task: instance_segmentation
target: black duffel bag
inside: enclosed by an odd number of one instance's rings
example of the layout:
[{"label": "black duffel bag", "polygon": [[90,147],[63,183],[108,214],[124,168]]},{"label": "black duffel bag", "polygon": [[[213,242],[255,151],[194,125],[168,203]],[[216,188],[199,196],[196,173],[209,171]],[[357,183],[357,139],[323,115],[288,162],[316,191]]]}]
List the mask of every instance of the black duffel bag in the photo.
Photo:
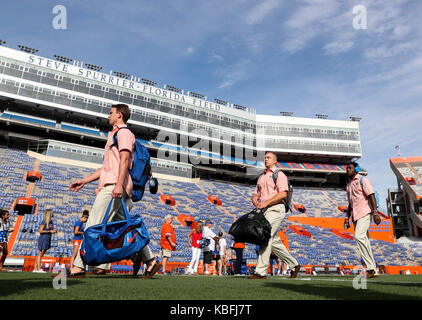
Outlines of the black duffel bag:
[{"label": "black duffel bag", "polygon": [[242,216],[235,221],[230,228],[229,232],[234,238],[235,242],[248,243],[262,246],[266,246],[271,236],[271,226],[268,220],[264,216],[264,209],[259,212],[255,209],[247,214]]}]

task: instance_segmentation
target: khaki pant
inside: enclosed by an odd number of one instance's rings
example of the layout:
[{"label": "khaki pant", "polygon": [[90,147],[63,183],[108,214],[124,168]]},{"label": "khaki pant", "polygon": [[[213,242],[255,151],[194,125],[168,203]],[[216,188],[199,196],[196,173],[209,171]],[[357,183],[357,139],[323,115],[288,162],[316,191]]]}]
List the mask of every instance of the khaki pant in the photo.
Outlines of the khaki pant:
[{"label": "khaki pant", "polygon": [[167,249],[163,249],[162,247],[161,252],[161,256],[164,257],[170,258],[172,255],[172,251]]},{"label": "khaki pant", "polygon": [[[107,222],[116,221],[125,219],[124,214],[122,207],[121,198],[112,198],[112,192],[115,186],[114,184],[102,188],[98,194],[95,200],[92,208],[89,214],[89,217],[86,223],[85,230],[91,226],[96,225],[101,223],[106,213],[109,204],[112,199],[113,201]],[[147,261],[153,259],[154,257],[150,249],[147,244],[140,252],[141,257],[143,261]],[[80,256],[79,250],[74,262],[74,266],[84,269],[86,268]],[[124,192],[124,197],[126,206],[129,212],[133,207],[133,203],[131,199]],[[97,268],[106,270],[110,270],[110,264],[100,264]]]},{"label": "khaki pant", "polygon": [[258,263],[256,269],[256,273],[262,276],[266,276],[268,272],[268,267],[271,251],[280,259],[284,262],[288,264],[291,269],[292,269],[298,265],[297,261],[288,251],[282,242],[278,234],[279,228],[284,217],[286,213],[284,204],[278,204],[270,207],[265,211],[264,216],[269,222],[271,226],[271,237],[268,242],[267,246],[259,248],[258,255]]},{"label": "khaki pant", "polygon": [[372,270],[376,271],[376,264],[372,253],[369,236],[368,230],[371,222],[371,214],[369,214],[354,222],[355,234],[355,240],[358,246],[359,251],[362,258],[366,265],[366,270]]}]

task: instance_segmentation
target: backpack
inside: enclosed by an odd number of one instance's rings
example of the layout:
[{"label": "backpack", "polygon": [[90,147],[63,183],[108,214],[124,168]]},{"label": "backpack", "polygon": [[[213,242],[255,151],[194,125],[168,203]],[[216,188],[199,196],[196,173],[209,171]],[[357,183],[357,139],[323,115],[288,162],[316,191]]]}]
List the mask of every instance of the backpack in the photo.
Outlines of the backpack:
[{"label": "backpack", "polygon": [[[290,211],[291,211],[291,203],[293,192],[293,188],[289,180],[288,183],[288,192],[287,197],[282,200],[285,207],[286,213]],[[272,177],[274,184],[274,189],[278,188],[277,187],[277,184],[276,184],[278,176],[278,174],[281,170],[280,169],[276,169],[273,174]],[[260,188],[258,183],[260,178],[263,176],[261,175],[258,179],[257,185],[258,189]]]},{"label": "backpack", "polygon": [[[378,191],[374,190],[374,194],[376,201],[376,205],[378,209],[379,206],[379,195]],[[363,191],[363,183],[362,181],[364,177],[362,176],[360,180],[360,184]]]},{"label": "backpack", "polygon": [[[148,149],[137,140],[135,138],[135,144],[133,156],[133,161],[131,169],[128,170],[132,180],[133,184],[132,197],[132,201],[135,202],[139,201],[142,199],[144,192],[146,183],[150,180],[151,176],[151,162],[150,155]],[[150,191],[151,193],[155,193],[158,188],[158,182],[153,177],[150,182]],[[110,149],[115,146],[118,147],[117,133],[122,129],[130,129],[126,127],[122,127],[114,133],[113,138],[113,143],[110,147]],[[151,188],[152,184],[155,188]]]}]

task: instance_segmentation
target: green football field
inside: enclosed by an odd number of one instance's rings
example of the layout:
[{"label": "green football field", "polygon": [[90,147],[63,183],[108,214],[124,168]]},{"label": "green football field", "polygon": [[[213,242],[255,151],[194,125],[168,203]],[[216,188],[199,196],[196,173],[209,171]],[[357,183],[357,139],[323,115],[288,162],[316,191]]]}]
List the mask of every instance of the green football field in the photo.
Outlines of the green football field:
[{"label": "green football field", "polygon": [[90,275],[83,279],[53,279],[50,274],[37,274],[24,272],[1,272],[0,277],[0,299],[7,300],[105,300],[243,300],[321,300],[368,299],[383,300],[422,299],[422,276],[414,275],[383,275],[375,279],[367,279],[366,284],[353,276],[314,276],[300,275],[295,279],[289,279],[283,276],[275,276],[262,280],[251,280],[244,277],[224,276],[220,277],[214,276],[155,275],[152,279],[146,280],[140,277],[135,279],[128,275],[112,274],[102,277]]}]

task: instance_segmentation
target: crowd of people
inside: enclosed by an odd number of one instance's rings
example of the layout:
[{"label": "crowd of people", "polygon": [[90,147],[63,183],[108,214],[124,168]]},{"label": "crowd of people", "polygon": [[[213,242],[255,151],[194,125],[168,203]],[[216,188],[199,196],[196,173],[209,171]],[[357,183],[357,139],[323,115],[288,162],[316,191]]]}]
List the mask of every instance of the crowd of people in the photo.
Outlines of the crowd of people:
[{"label": "crowd of people", "polygon": [[[88,183],[99,180],[96,198],[89,213],[86,209],[74,226],[73,253],[71,259],[71,267],[68,277],[83,278],[86,273],[86,265],[81,257],[80,248],[84,231],[91,226],[100,224],[104,218],[109,204],[111,209],[108,216],[108,222],[124,219],[123,204],[130,211],[134,205],[131,198],[133,185],[129,171],[133,158],[135,137],[131,131],[127,128],[126,124],[130,117],[129,107],[124,104],[118,104],[111,107],[108,119],[112,129],[109,133],[104,152],[104,158],[102,166],[89,176],[71,183],[70,190],[77,192]],[[296,278],[301,267],[298,262],[289,252],[287,239],[285,235],[286,229],[280,229],[287,208],[286,201],[289,191],[288,180],[285,174],[276,167],[277,155],[269,150],[265,155],[264,161],[266,169],[259,178],[251,199],[253,206],[260,210],[271,226],[271,236],[267,244],[257,248],[258,261],[255,271],[248,279],[266,279],[270,260],[271,268],[275,259],[278,267],[278,273],[286,274],[288,267],[290,271],[290,278]],[[361,256],[367,267],[366,277],[377,277],[374,259],[368,235],[371,218],[376,224],[380,223],[374,191],[368,178],[359,174],[360,168],[356,161],[347,165],[346,172],[348,176],[347,195],[349,204],[345,223],[348,223],[351,217],[355,228],[355,239]],[[203,274],[227,274],[226,266],[228,261],[233,259],[222,231],[217,234],[213,231],[213,221],[196,221],[187,238],[192,251],[192,258],[185,272],[190,275],[197,275],[201,253],[203,257]],[[167,215],[162,226],[160,242],[161,248],[161,262],[157,259],[147,245],[132,257],[134,277],[137,275],[142,263],[146,266],[143,278],[150,279],[161,267],[163,274],[168,274],[167,263],[176,247],[176,237],[172,223],[174,217]],[[41,259],[51,246],[51,236],[57,232],[52,222],[53,212],[50,208],[44,211],[43,221],[39,229],[38,254],[33,272],[40,273],[44,272],[41,268]],[[0,262],[0,272],[4,267],[4,262],[8,254],[7,241],[7,234],[13,231],[10,227],[8,210],[0,209],[0,251],[2,255]],[[236,254],[233,271],[234,275],[240,275],[242,271],[243,252],[245,248],[245,243],[236,242],[230,247]],[[111,264],[102,264],[96,267],[95,275],[105,275]],[[117,146],[112,139],[115,133],[118,141]],[[274,268],[270,271],[274,275]]]}]

